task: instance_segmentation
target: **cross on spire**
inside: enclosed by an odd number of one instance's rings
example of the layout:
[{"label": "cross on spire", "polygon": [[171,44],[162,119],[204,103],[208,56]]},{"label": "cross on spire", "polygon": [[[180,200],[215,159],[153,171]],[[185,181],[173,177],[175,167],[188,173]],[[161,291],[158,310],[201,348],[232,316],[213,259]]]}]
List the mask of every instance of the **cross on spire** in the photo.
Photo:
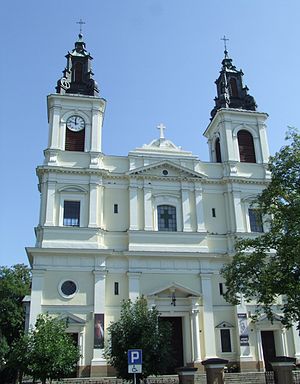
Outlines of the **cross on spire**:
[{"label": "cross on spire", "polygon": [[80,34],[82,34],[82,25],[86,24],[81,18],[80,20],[75,23],[80,25]]},{"label": "cross on spire", "polygon": [[163,123],[160,123],[157,127],[158,130],[159,128],[160,132],[160,139],[165,139],[164,135],[164,131],[166,128]]},{"label": "cross on spire", "polygon": [[227,38],[226,37],[224,34],[223,38],[220,39],[224,41],[224,49],[226,53],[227,51],[227,47],[226,42],[230,40]]}]

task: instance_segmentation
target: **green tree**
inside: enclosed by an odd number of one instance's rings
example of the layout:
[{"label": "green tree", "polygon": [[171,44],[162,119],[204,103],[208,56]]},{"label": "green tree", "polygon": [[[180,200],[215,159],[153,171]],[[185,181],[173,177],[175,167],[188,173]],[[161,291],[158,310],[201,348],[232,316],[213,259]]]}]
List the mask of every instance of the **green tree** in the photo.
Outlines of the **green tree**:
[{"label": "green tree", "polygon": [[18,264],[11,267],[0,266],[0,271],[0,382],[9,382],[13,380],[15,376],[15,372],[10,369],[10,365],[8,363],[10,348],[13,342],[19,338],[24,332],[25,318],[24,309],[22,303],[23,298],[30,293],[30,288],[31,278],[30,269],[26,266],[22,264]]},{"label": "green tree", "polygon": [[246,301],[256,300],[257,306],[257,314],[263,310],[271,321],[274,316],[274,304],[279,296],[283,295],[283,303],[281,307],[283,324],[289,326],[293,323],[297,323],[300,330],[300,135],[298,130],[290,128],[286,136],[287,144],[269,160],[269,169],[271,173],[271,182],[258,198],[258,208],[263,217],[268,221],[269,231],[253,239],[238,240],[236,246],[236,253],[231,263],[224,266],[221,272],[226,281],[227,290],[225,297],[230,303],[235,304],[239,303],[239,293],[242,293]]},{"label": "green tree", "polygon": [[31,375],[34,379],[38,379],[45,383],[47,379],[59,379],[68,376],[73,373],[76,368],[77,362],[80,356],[79,349],[74,343],[71,337],[66,331],[67,326],[66,321],[53,318],[48,315],[39,315],[35,328],[30,330],[28,334],[19,339],[14,345],[12,350],[10,362],[14,362],[15,367],[23,369],[25,373]]},{"label": "green tree", "polygon": [[127,351],[130,349],[142,349],[143,353],[143,361],[141,377],[146,377],[150,375],[164,374],[172,362],[172,355],[170,339],[171,339],[171,327],[169,323],[159,321],[159,313],[156,308],[148,309],[146,298],[142,297],[133,302],[130,300],[124,301],[122,305],[120,319],[108,326],[109,342],[106,346],[105,355],[109,364],[116,368],[118,376],[127,379],[132,378],[132,374],[128,374],[128,364]]}]

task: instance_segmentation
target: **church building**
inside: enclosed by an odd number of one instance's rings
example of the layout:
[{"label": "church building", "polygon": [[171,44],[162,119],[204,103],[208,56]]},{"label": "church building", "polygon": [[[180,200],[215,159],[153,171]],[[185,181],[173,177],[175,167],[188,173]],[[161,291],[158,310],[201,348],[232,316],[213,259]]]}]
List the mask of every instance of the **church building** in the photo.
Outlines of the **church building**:
[{"label": "church building", "polygon": [[142,295],[147,299],[149,307],[156,306],[163,320],[171,322],[173,329],[173,343],[176,347],[176,366],[195,366],[202,370],[201,361],[214,357],[224,358],[239,366],[241,371],[264,370],[272,357],[282,355],[300,358],[300,340],[296,328],[285,329],[280,321],[280,312],[272,324],[262,315],[255,324],[250,318],[255,309],[255,303],[242,303],[238,306],[229,305],[223,298],[225,286],[219,271],[223,264],[229,262],[234,254],[235,237],[253,237],[266,230],[266,223],[257,215],[252,203],[268,184],[270,176],[267,166],[269,155],[266,120],[268,115],[257,110],[256,102],[243,84],[243,72],[236,69],[226,49],[219,76],[216,81],[217,93],[210,121],[204,133],[211,161],[206,162],[167,139],[164,125],[160,123],[157,136],[150,143],[134,149],[125,156],[106,155],[102,151],[102,132],[106,101],[100,94],[91,67],[92,58],[87,49],[80,33],[73,50],[66,55],[67,65],[57,83],[56,92],[47,96],[49,131],[48,145],[44,153],[44,164],[37,167],[40,198],[40,210],[39,223],[35,229],[37,245],[26,249],[32,269],[32,286],[29,323],[33,326],[40,312],[68,319],[68,329],[80,347],[81,355],[78,365],[78,376],[107,376],[115,373],[107,364],[103,349],[108,325],[119,318],[122,300],[129,298],[133,300]]}]

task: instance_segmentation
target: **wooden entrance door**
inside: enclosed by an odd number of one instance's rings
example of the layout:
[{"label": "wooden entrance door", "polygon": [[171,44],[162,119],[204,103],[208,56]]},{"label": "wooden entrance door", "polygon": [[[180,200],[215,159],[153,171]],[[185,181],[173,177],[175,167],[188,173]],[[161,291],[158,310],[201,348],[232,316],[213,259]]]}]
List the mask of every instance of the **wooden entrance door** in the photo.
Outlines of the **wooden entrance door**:
[{"label": "wooden entrance door", "polygon": [[180,317],[162,317],[161,316],[160,321],[168,321],[171,325],[172,329],[171,342],[172,349],[173,351],[174,363],[172,366],[168,367],[168,372],[166,373],[171,374],[176,373],[176,368],[181,367],[184,365],[183,358],[183,346],[182,323],[182,318]]},{"label": "wooden entrance door", "polygon": [[261,335],[263,352],[264,357],[265,369],[268,371],[272,371],[272,367],[270,363],[276,355],[275,346],[274,336],[274,332],[272,331],[261,331]]}]

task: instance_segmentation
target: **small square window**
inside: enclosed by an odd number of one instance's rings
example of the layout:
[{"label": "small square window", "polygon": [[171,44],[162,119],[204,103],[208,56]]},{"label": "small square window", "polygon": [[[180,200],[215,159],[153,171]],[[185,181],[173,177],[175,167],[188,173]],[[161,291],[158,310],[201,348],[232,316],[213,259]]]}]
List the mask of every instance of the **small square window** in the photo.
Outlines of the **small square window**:
[{"label": "small square window", "polygon": [[117,214],[118,212],[118,204],[114,204],[114,213]]},{"label": "small square window", "polygon": [[120,283],[116,282],[114,284],[114,293],[115,295],[119,295],[119,284]]},{"label": "small square window", "polygon": [[216,212],[215,208],[212,208],[212,217],[216,217]]},{"label": "small square window", "polygon": [[64,201],[63,223],[64,226],[78,226],[79,228],[80,222],[80,201]]}]

